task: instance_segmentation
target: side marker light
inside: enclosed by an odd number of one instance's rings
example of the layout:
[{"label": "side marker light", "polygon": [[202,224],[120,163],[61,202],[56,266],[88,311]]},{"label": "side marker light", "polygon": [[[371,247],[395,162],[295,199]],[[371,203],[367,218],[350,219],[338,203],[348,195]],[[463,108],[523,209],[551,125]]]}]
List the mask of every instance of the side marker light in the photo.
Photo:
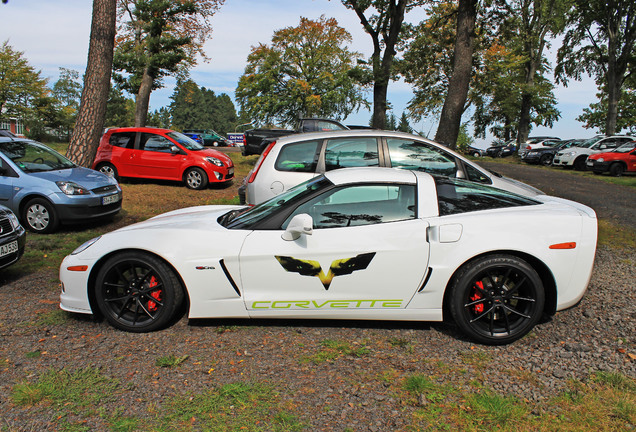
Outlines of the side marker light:
[{"label": "side marker light", "polygon": [[554,244],[549,246],[549,249],[572,249],[576,248],[576,242],[566,242],[564,243]]}]

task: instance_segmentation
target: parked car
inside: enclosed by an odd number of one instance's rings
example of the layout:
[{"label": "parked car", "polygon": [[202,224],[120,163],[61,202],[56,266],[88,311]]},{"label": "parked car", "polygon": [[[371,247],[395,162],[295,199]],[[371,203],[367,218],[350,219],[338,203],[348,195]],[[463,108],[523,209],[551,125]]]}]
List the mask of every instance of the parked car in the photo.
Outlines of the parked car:
[{"label": "parked car", "polygon": [[130,332],[150,332],[170,325],[185,305],[189,318],[305,318],[439,321],[451,317],[463,333],[482,344],[506,344],[525,336],[542,317],[578,304],[591,278],[597,237],[597,220],[594,210],[579,203],[547,196],[525,197],[480,184],[414,171],[383,168],[356,168],[330,171],[256,207],[226,206],[202,206],[174,211],[104,235],[83,244],[63,260],[60,270],[62,310],[86,314],[101,314],[113,327]]},{"label": "parked car", "polygon": [[542,192],[520,182],[502,177],[483,168],[461,155],[439,144],[419,136],[406,133],[377,130],[351,130],[347,131],[320,133],[310,133],[285,137],[271,144],[263,153],[239,189],[239,196],[242,203],[257,204],[267,200],[306,180],[336,168],[370,166],[412,169],[461,178],[531,196]]},{"label": "parked car", "polygon": [[511,140],[505,143],[493,143],[493,145],[487,148],[486,151],[487,155],[494,158],[499,157],[505,157],[513,155],[516,151],[516,140]]},{"label": "parked car", "polygon": [[535,140],[532,142],[525,144],[525,148],[523,145],[519,152],[519,157],[523,158],[527,152],[535,150],[543,149],[548,148],[552,148],[562,141],[558,139],[544,139],[542,140]]},{"label": "parked car", "polygon": [[585,141],[577,146],[558,151],[553,160],[553,166],[573,167],[576,170],[582,171],[586,169],[586,161],[588,156],[613,149],[625,143],[636,140],[630,136],[605,136],[599,135]]},{"label": "parked car", "polygon": [[470,155],[474,157],[482,157],[487,155],[487,153],[485,149],[478,148],[473,146],[469,146],[465,149],[464,153]]},{"label": "parked car", "polygon": [[223,146],[228,146],[232,144],[224,137],[213,130],[209,129],[187,129],[182,132],[197,142],[205,146],[210,146],[214,147]]},{"label": "parked car", "polygon": [[26,231],[21,225],[13,212],[7,207],[0,205],[0,269],[4,268],[18,261],[21,256],[23,255],[26,241]]},{"label": "parked car", "polygon": [[595,174],[601,174],[608,171],[611,176],[620,176],[626,172],[636,172],[636,140],[622,145],[611,152],[596,153],[588,157],[587,162],[587,167],[592,170]]},{"label": "parked car", "polygon": [[179,132],[166,129],[143,127],[111,128],[103,135],[92,168],[113,177],[130,177],[179,181],[185,183],[189,189],[204,189],[209,182],[222,183],[230,181],[234,178],[234,165],[230,157],[216,150],[208,149]]},{"label": "parked car", "polygon": [[520,153],[528,149],[528,145],[534,148],[541,148],[545,146],[541,143],[547,142],[554,141],[561,141],[561,139],[557,137],[551,136],[532,136],[527,138],[527,140],[521,144],[520,149]]},{"label": "parked car", "polygon": [[521,161],[531,164],[541,164],[545,166],[549,166],[552,165],[552,161],[556,152],[580,144],[584,140],[576,140],[567,140],[558,142],[553,146],[545,146],[540,148],[528,150],[521,155]]},{"label": "parked car", "polygon": [[265,129],[259,128],[245,131],[245,144],[241,152],[245,156],[253,154],[261,154],[274,139],[285,136],[295,134],[313,132],[340,131],[349,129],[348,127],[334,120],[311,118],[300,119],[296,129],[292,130],[280,129]]},{"label": "parked car", "polygon": [[80,167],[47,146],[31,140],[9,138],[0,140],[0,203],[10,208],[19,218],[22,224],[31,231],[39,233],[51,233],[61,224],[81,223],[100,218],[111,217],[121,210],[122,200],[122,191],[116,180],[87,168]]},{"label": "parked car", "polygon": [[0,137],[18,138],[15,134],[10,131],[6,129],[0,129]]}]

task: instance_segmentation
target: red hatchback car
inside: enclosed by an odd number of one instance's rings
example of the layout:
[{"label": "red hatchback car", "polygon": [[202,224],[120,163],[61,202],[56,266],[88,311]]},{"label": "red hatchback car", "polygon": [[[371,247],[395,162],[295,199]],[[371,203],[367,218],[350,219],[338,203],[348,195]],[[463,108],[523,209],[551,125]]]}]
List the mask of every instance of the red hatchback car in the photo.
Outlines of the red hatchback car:
[{"label": "red hatchback car", "polygon": [[181,133],[167,129],[144,127],[109,128],[102,137],[92,168],[114,177],[130,177],[182,181],[191,189],[203,189],[211,182],[228,182],[234,177],[234,164],[226,154],[212,149],[208,149]]},{"label": "red hatchback car", "polygon": [[612,151],[593,154],[588,157],[586,162],[588,169],[592,170],[595,174],[601,174],[608,171],[611,176],[620,176],[626,172],[636,172],[636,141],[632,141],[621,145]]}]

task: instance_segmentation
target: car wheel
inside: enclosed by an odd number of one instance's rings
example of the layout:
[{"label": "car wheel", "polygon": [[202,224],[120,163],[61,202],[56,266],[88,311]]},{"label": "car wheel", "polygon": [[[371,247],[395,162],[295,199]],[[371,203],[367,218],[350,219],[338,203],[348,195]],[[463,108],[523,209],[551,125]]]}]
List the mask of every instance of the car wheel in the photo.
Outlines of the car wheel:
[{"label": "car wheel", "polygon": [[495,345],[510,343],[526,335],[539,320],[542,314],[545,300],[543,284],[537,272],[525,260],[509,255],[491,255],[474,260],[463,267],[456,276],[450,292],[450,309],[454,320],[460,329],[469,337],[481,343]]},{"label": "car wheel", "polygon": [[95,299],[99,310],[109,323],[118,329],[131,332],[148,332],[160,329],[170,324],[177,315],[183,302],[184,294],[180,284],[173,271],[161,260],[151,255],[134,251],[130,251],[117,254],[108,259],[100,269],[97,275],[94,289]]},{"label": "car wheel", "polygon": [[188,188],[198,190],[204,189],[208,183],[208,178],[205,172],[199,168],[195,167],[187,170],[185,174],[185,182]]},{"label": "car wheel", "polygon": [[539,162],[544,166],[550,166],[552,163],[553,156],[549,154],[545,154],[541,156]]},{"label": "car wheel", "polygon": [[585,171],[586,169],[586,162],[587,156],[583,156],[578,158],[574,161],[573,166],[576,171]]},{"label": "car wheel", "polygon": [[610,176],[621,177],[625,170],[624,166],[620,163],[613,163],[609,169]]},{"label": "car wheel", "polygon": [[34,198],[27,203],[23,208],[22,217],[27,228],[32,232],[44,234],[53,232],[57,227],[59,223],[54,207],[48,200],[41,198]]},{"label": "car wheel", "polygon": [[213,142],[213,147],[218,147],[219,145],[220,144],[216,141]]},{"label": "car wheel", "polygon": [[118,179],[118,173],[116,167],[110,163],[103,163],[97,166],[97,171],[98,171],[116,179]]},{"label": "car wheel", "polygon": [[472,155],[474,157],[480,157],[480,153],[478,152],[473,152]]}]

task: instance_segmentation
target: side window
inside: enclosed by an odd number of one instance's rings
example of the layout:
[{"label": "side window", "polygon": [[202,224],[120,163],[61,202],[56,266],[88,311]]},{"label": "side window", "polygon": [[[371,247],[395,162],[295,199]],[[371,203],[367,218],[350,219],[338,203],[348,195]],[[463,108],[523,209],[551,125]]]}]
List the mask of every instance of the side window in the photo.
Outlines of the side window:
[{"label": "side window", "polygon": [[379,166],[377,138],[372,137],[365,137],[361,138],[349,138],[333,139],[328,141],[325,150],[325,168],[327,171],[340,168],[355,167]]},{"label": "side window", "polygon": [[486,184],[491,184],[492,180],[486,175],[482,172],[471,165],[464,163],[465,174],[466,174],[468,180],[475,182]]},{"label": "side window", "polygon": [[458,181],[450,179],[435,178],[438,198],[439,214],[441,216],[493,209],[540,204],[539,202],[534,200],[505,191],[477,184]]},{"label": "side window", "polygon": [[450,154],[432,145],[427,143],[397,138],[388,138],[387,142],[391,164],[392,167],[416,170],[452,177],[456,177],[457,168],[455,158]]},{"label": "side window", "polygon": [[366,185],[352,185],[336,188],[326,192],[299,206],[288,218],[283,225],[284,229],[292,218],[296,214],[306,213],[312,216],[315,229],[368,225],[412,219],[416,218],[415,185],[387,184]]},{"label": "side window", "polygon": [[287,145],[282,148],[275,163],[275,169],[279,171],[292,172],[315,172],[317,166],[321,141],[306,141]]},{"label": "side window", "polygon": [[163,136],[149,133],[142,133],[141,137],[140,146],[141,150],[170,153],[171,151],[171,147],[175,144]]},{"label": "side window", "polygon": [[0,177],[18,177],[14,170],[9,166],[7,162],[4,161],[2,157],[0,157]]},{"label": "side window", "polygon": [[110,137],[109,141],[110,145],[118,147],[127,148],[131,149],[134,148],[134,144],[135,140],[136,132],[123,132],[119,133],[113,133]]}]

